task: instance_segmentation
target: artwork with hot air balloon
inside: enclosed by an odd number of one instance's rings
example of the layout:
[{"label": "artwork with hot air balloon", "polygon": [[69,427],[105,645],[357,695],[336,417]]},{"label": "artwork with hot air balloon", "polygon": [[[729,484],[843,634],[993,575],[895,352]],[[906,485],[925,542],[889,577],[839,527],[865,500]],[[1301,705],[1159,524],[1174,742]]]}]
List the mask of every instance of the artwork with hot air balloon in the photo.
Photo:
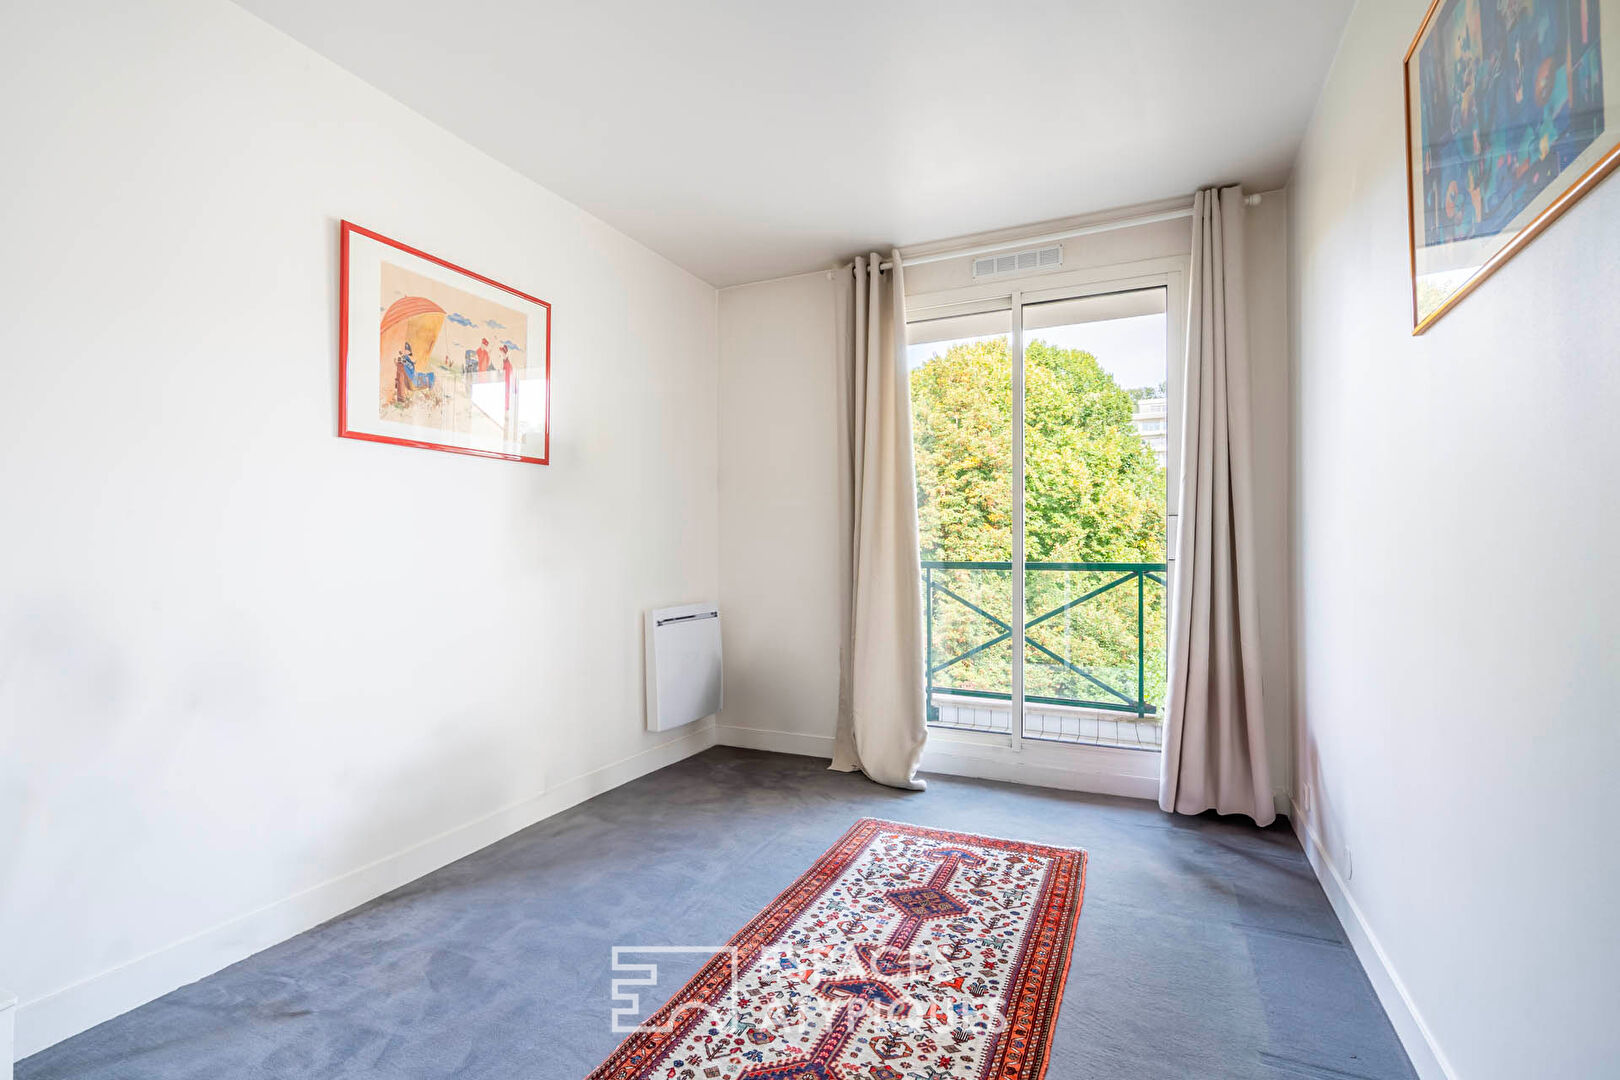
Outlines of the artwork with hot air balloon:
[{"label": "artwork with hot air balloon", "polygon": [[340,436],[544,464],[549,460],[549,374],[550,304],[350,223],[342,223],[342,311],[340,395]]}]

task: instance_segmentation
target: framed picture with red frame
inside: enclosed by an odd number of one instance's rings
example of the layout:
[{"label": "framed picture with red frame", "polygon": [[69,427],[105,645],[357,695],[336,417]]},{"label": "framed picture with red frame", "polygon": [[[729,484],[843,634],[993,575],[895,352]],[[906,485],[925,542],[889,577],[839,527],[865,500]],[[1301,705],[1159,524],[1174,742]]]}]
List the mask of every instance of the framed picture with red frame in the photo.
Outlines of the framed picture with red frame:
[{"label": "framed picture with red frame", "polygon": [[341,437],[539,464],[549,462],[551,306],[548,302],[344,220],[341,227],[340,372],[339,433]]}]

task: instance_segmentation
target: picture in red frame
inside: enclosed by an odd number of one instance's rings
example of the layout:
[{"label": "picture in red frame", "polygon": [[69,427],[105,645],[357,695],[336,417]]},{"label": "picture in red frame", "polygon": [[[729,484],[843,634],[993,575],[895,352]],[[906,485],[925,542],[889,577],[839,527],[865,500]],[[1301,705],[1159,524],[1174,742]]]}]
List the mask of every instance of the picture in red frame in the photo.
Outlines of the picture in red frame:
[{"label": "picture in red frame", "polygon": [[549,462],[551,304],[344,220],[341,226],[340,437],[542,464]]}]

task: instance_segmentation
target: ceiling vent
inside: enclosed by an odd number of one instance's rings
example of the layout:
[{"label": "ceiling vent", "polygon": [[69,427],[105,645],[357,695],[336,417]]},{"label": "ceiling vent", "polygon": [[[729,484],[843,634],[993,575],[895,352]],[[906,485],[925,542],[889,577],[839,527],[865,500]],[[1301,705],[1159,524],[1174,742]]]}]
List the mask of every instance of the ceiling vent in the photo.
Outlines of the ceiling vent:
[{"label": "ceiling vent", "polygon": [[1062,248],[1060,244],[992,255],[974,259],[972,265],[972,276],[977,278],[1058,268],[1062,265]]}]

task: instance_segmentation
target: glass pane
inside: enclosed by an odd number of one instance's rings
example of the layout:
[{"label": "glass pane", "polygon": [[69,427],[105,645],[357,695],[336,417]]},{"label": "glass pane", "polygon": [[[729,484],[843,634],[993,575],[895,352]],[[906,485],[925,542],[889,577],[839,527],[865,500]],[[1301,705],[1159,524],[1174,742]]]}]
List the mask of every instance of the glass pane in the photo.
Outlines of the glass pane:
[{"label": "glass pane", "polygon": [[1025,738],[1158,750],[1165,681],[1165,544],[1169,405],[1166,294],[1162,288],[1024,306],[1025,452]]},{"label": "glass pane", "polygon": [[1007,734],[1012,729],[1012,642],[1016,634],[1012,597],[1012,450],[1011,312],[1006,309],[908,325],[908,354],[927,641],[928,720],[933,726]]}]

